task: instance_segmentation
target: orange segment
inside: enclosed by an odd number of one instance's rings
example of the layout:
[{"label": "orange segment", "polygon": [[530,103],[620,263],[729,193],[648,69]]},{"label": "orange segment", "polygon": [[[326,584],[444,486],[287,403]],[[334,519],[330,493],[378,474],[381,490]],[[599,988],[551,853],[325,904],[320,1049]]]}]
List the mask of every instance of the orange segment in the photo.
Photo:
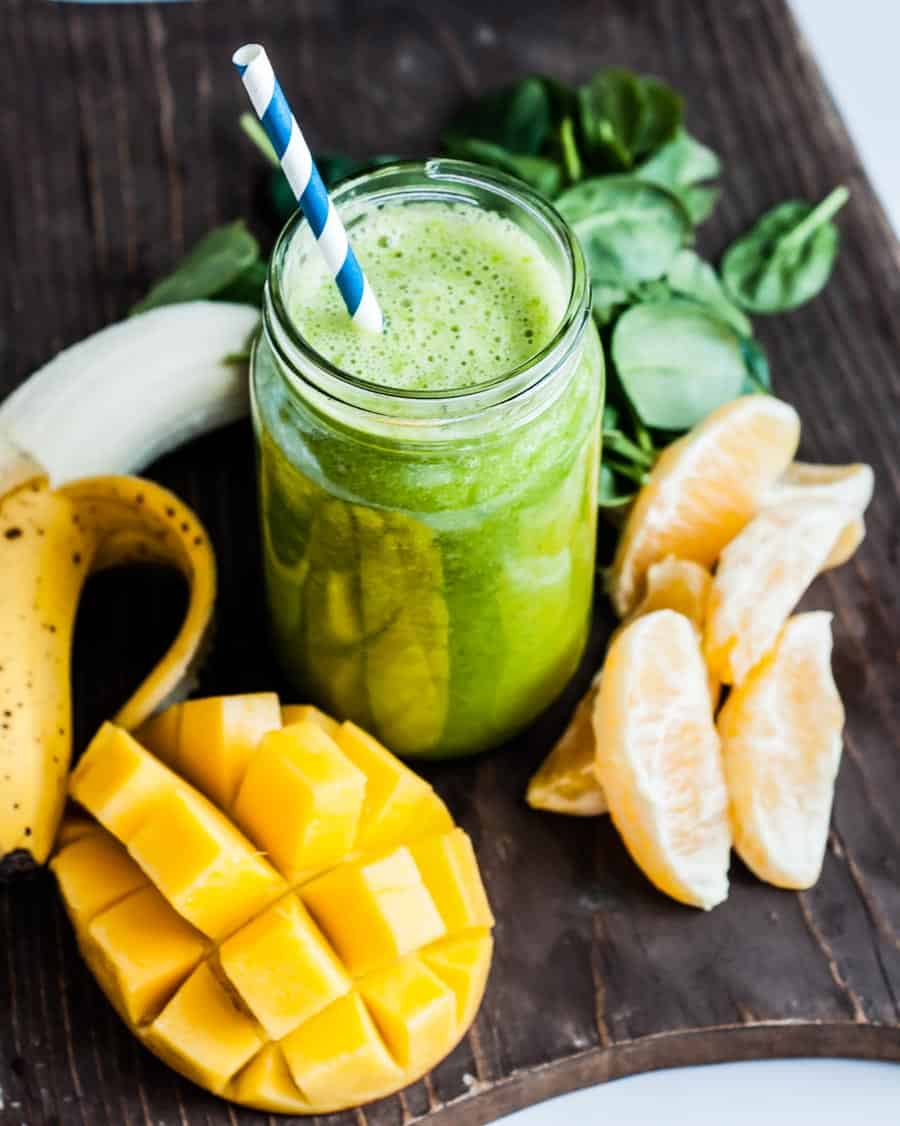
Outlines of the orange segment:
[{"label": "orange segment", "polygon": [[590,689],[580,701],[565,731],[529,782],[525,799],[532,808],[577,816],[592,816],[607,813],[608,806],[595,769],[596,742],[593,727],[593,712],[601,674],[597,675]]},{"label": "orange segment", "polygon": [[751,870],[760,878],[779,887],[800,889],[812,886],[818,878],[826,848],[835,778],[839,766],[844,713],[830,668],[831,643],[830,614],[819,612],[795,616],[785,625],[774,648],[729,697],[718,720],[731,807],[735,849]]},{"label": "orange segment", "polygon": [[640,600],[648,567],[670,555],[711,566],[721,551],[756,512],[764,496],[790,463],[799,442],[800,421],[793,408],[773,397],[746,396],[720,407],[695,429],[663,452],[630,512],[618,544],[609,579],[610,596],[617,613],[624,618]]},{"label": "orange segment", "polygon": [[[590,689],[579,703],[567,729],[529,783],[526,799],[533,808],[580,816],[598,815],[607,812],[608,805],[597,775],[595,761],[599,750],[592,721],[602,673],[598,673]],[[625,624],[659,609],[672,609],[687,616],[699,630],[703,628],[712,578],[708,569],[696,563],[669,557],[647,568],[645,597],[628,617]],[[718,699],[719,683],[710,677],[710,692],[714,707]]]},{"label": "orange segment", "polygon": [[685,616],[663,609],[633,622],[622,631],[608,653],[594,715],[598,746],[597,769],[614,822],[634,860],[657,887],[681,902],[709,909],[726,898],[730,842],[726,793],[717,733],[712,718],[707,678],[696,629]]},{"label": "orange segment", "polygon": [[704,648],[710,669],[726,684],[739,684],[755,664],[770,650],[785,621],[816,575],[821,571],[847,523],[847,509],[827,501],[792,500],[761,511],[722,552],[712,588]]},{"label": "orange segment", "polygon": [[871,467],[863,463],[834,466],[794,462],[775,484],[765,500],[768,507],[790,500],[826,500],[842,505],[852,514],[824,564],[822,569],[837,567],[848,561],[859,547],[865,535],[865,527],[862,516],[872,497],[874,486],[874,475]]}]

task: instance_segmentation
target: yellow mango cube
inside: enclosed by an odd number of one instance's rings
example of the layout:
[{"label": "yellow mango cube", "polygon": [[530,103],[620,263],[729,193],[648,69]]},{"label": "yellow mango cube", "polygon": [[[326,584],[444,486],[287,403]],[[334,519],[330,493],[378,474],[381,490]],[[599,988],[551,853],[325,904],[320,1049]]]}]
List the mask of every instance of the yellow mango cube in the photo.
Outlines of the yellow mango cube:
[{"label": "yellow mango cube", "polygon": [[471,841],[462,830],[454,828],[451,832],[418,840],[409,846],[424,882],[436,904],[448,933],[453,933],[472,926],[487,927],[493,926],[493,918],[481,878]]},{"label": "yellow mango cube", "polygon": [[394,964],[390,968],[362,979],[358,985],[358,991],[366,1003],[393,1056],[405,1069],[416,1072],[430,1065],[452,1041],[457,1024],[457,1005],[455,993],[414,954]]},{"label": "yellow mango cube", "polygon": [[215,697],[188,701],[182,705],[182,711],[177,754],[179,771],[222,809],[230,808],[249,764],[264,736],[281,727],[281,713],[279,699],[275,693],[258,693],[238,696]]},{"label": "yellow mango cube", "polygon": [[353,848],[368,781],[319,725],[305,721],[266,735],[250,763],[234,805],[234,817],[258,847],[267,853],[280,872],[295,880],[302,873],[312,873],[340,860]]},{"label": "yellow mango cube", "polygon": [[303,1113],[309,1106],[293,1080],[280,1045],[268,1043],[260,1050],[234,1079],[227,1095],[237,1101],[263,1110],[289,1114]]},{"label": "yellow mango cube", "polygon": [[346,864],[315,879],[300,889],[300,895],[353,977],[381,968],[444,934],[445,927],[432,899],[422,882],[418,869],[408,849],[401,846],[385,856]]},{"label": "yellow mango cube", "polygon": [[130,1023],[140,1025],[157,1012],[208,951],[208,942],[178,914],[155,888],[147,887],[132,894],[95,917],[86,929],[85,954],[104,989]]},{"label": "yellow mango cube", "polygon": [[181,768],[179,758],[179,740],[184,703],[175,703],[148,719],[133,733],[136,740],[143,746],[172,769],[180,772]]},{"label": "yellow mango cube", "polygon": [[84,926],[99,913],[137,889],[148,885],[148,879],[120,843],[94,823],[87,834],[80,836],[63,848],[51,862],[51,867],[61,887],[69,914],[76,926]]},{"label": "yellow mango cube", "polygon": [[205,934],[221,940],[285,891],[284,881],[221,812],[199,794],[183,784],[157,799],[140,828],[129,841],[129,853],[180,914]]},{"label": "yellow mango cube", "polygon": [[283,1040],[281,1046],[294,1081],[309,1101],[319,1109],[325,1110],[370,1100],[397,1088],[402,1083],[404,1073],[392,1057],[359,994],[351,993],[339,999]]},{"label": "yellow mango cube", "polygon": [[457,1020],[461,1028],[466,1028],[475,1017],[483,996],[492,959],[493,941],[490,931],[486,930],[471,931],[441,939],[419,951],[418,957],[455,993],[457,1005]]},{"label": "yellow mango cube", "polygon": [[336,740],[341,725],[334,719],[312,705],[289,705],[281,707],[281,719],[283,728],[299,723],[309,721],[319,726],[329,735]]},{"label": "yellow mango cube", "polygon": [[177,784],[178,778],[124,730],[106,722],[88,747],[71,775],[69,793],[119,840],[126,844],[145,818],[157,797]]},{"label": "yellow mango cube", "polygon": [[219,953],[222,969],[271,1039],[279,1039],[350,989],[350,978],[297,896],[292,894],[281,899],[242,928],[221,946]]},{"label": "yellow mango cube", "polygon": [[[340,748],[367,777],[366,795],[357,843],[359,848],[374,849],[386,848],[405,839],[407,829],[414,824],[413,818],[418,806],[430,798],[439,803],[430,786],[372,737],[349,721],[340,726],[337,741]],[[448,814],[448,826],[452,824]]]},{"label": "yellow mango cube", "polygon": [[204,962],[185,982],[146,1032],[147,1044],[164,1059],[190,1078],[216,1093],[222,1092],[232,1076],[254,1056],[264,1042],[254,1021],[239,1009],[208,965]]}]

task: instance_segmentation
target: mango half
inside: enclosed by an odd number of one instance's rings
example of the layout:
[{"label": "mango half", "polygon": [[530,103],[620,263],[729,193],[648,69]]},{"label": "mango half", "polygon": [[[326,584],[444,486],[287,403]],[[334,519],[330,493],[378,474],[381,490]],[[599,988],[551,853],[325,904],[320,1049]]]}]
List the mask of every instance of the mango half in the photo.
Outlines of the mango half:
[{"label": "mango half", "polygon": [[132,735],[112,724],[103,725],[72,774],[69,794],[91,817],[69,816],[52,863],[83,956],[120,1016],[147,1047],[176,1070],[214,1093],[261,1110],[307,1115],[338,1110],[388,1095],[416,1080],[438,1063],[464,1035],[480,1005],[491,961],[493,920],[470,841],[429,785],[362,730],[307,707],[281,709],[275,694],[200,699],[173,706]]}]

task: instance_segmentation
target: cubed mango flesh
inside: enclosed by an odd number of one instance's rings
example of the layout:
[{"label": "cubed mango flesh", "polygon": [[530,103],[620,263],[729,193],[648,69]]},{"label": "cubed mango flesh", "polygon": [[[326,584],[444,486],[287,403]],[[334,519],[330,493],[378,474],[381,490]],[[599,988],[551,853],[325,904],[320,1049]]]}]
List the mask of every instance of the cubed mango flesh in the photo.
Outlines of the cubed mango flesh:
[{"label": "cubed mango flesh", "polygon": [[108,830],[125,844],[140,826],[157,797],[179,783],[177,777],[124,730],[106,722],[89,745],[72,773],[69,793]]},{"label": "cubed mango flesh", "polygon": [[299,891],[304,902],[354,977],[383,967],[445,933],[445,927],[408,849],[402,846],[384,856],[343,865],[304,885]]},{"label": "cubed mango flesh", "polygon": [[310,705],[288,705],[281,708],[281,720],[283,728],[305,721],[314,722],[335,740],[340,727],[338,722],[314,706]]},{"label": "cubed mango flesh", "polygon": [[[405,839],[408,831],[417,832],[414,816],[419,806],[430,799],[444,808],[427,783],[402,763],[376,740],[350,721],[342,724],[336,740],[345,754],[367,777],[366,795],[359,832],[358,847],[372,850],[386,848]],[[447,814],[447,828],[453,823]]]},{"label": "cubed mango flesh", "polygon": [[85,926],[99,913],[130,893],[150,884],[147,877],[113,837],[94,823],[87,834],[78,837],[62,849],[51,862],[51,866],[63,890],[68,911],[75,926]]},{"label": "cubed mango flesh", "polygon": [[366,775],[352,764],[329,735],[317,724],[305,721],[265,735],[249,765],[234,806],[235,820],[267,853],[273,864],[291,880],[305,873],[312,874],[340,860],[354,847],[367,784]]},{"label": "cubed mango flesh", "polygon": [[131,1024],[140,1025],[161,1008],[181,981],[195,968],[208,951],[209,945],[202,935],[177,913],[155,887],[149,886],[128,896],[95,917],[85,928],[85,953],[104,989]]},{"label": "cubed mango flesh", "polygon": [[179,990],[147,1030],[146,1041],[150,1047],[185,1075],[214,1092],[221,1092],[230,1080],[262,1047],[264,1039],[255,1022],[241,1010],[207,963],[202,963]]},{"label": "cubed mango flesh", "polygon": [[290,1071],[296,1084],[311,1104],[327,1109],[380,1097],[403,1083],[404,1071],[394,1059],[359,994],[349,992],[284,1039],[281,1044]]},{"label": "cubed mango flesh", "polygon": [[425,884],[436,904],[448,934],[471,927],[492,927],[493,919],[481,879],[471,841],[461,829],[455,829],[450,832],[423,838],[412,843],[409,847]]},{"label": "cubed mango flesh", "polygon": [[272,1039],[279,1039],[351,989],[350,977],[307,911],[295,894],[290,893],[245,926],[223,944],[219,952],[222,969],[254,1015]]},{"label": "cubed mango flesh", "polygon": [[178,737],[177,758],[181,774],[222,808],[229,808],[261,740],[268,733],[281,728],[281,712],[278,697],[273,693],[257,693],[240,696],[217,697],[188,701],[182,705],[181,725]]},{"label": "cubed mango flesh", "polygon": [[239,1102],[267,1111],[290,1114],[302,1113],[308,1104],[291,1076],[281,1046],[276,1043],[267,1043],[233,1079],[228,1096]]},{"label": "cubed mango flesh", "polygon": [[[358,727],[340,724],[309,706],[281,709],[274,695],[191,702],[164,711],[141,729],[166,763],[113,724],[103,727],[72,776],[71,791],[92,817],[72,819],[53,864],[84,957],[118,1012],[141,1040],[172,1067],[212,1091],[261,1110],[299,1114],[324,1113],[385,1096],[421,1077],[450,1051],[476,1015],[490,966],[492,918],[470,842],[430,786]],[[206,729],[212,756],[202,762]],[[185,721],[189,708],[197,721],[193,732]]]},{"label": "cubed mango flesh", "polygon": [[368,976],[359,982],[358,989],[394,1057],[404,1069],[417,1071],[452,1041],[457,1026],[455,993],[414,954],[397,961],[387,969]]},{"label": "cubed mango flesh", "polygon": [[127,843],[131,855],[177,910],[197,928],[214,939],[224,938],[285,891],[284,881],[221,812],[195,791],[183,786],[163,794],[154,802],[142,825]]},{"label": "cubed mango flesh", "polygon": [[493,939],[489,930],[485,929],[445,937],[419,951],[420,958],[433,972],[453,990],[457,1003],[457,1019],[460,1027],[467,1028],[475,1017],[483,995],[491,963],[493,947]]}]

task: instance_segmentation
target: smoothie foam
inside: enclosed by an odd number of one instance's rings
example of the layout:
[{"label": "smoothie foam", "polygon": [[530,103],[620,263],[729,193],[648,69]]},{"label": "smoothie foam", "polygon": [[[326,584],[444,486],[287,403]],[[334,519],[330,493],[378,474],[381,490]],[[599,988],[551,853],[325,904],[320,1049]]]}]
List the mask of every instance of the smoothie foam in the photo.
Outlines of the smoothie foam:
[{"label": "smoothie foam", "polygon": [[289,299],[291,315],[307,342],[343,371],[388,388],[435,392],[456,389],[495,379],[526,361],[552,338],[569,300],[559,276],[530,235],[506,217],[469,206],[440,203],[413,203],[398,207],[382,207],[363,216],[349,231],[353,246],[385,315],[385,330],[381,335],[359,330],[350,320],[331,276],[315,250],[306,258]]}]

